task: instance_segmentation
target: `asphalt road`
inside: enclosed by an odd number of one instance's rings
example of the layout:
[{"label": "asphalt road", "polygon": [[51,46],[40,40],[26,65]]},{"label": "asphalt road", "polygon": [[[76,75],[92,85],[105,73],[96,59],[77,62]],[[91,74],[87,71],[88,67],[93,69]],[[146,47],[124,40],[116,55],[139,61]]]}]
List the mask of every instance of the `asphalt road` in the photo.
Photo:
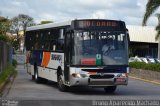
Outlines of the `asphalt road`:
[{"label": "asphalt road", "polygon": [[[26,70],[23,65],[19,65],[17,68],[18,72],[18,74],[10,89],[9,93],[2,97],[5,98],[10,98],[20,100],[138,100],[160,100],[160,85],[158,85],[150,83],[137,80],[133,79],[129,79],[129,84],[126,86],[119,86],[114,94],[106,94],[104,90],[101,88],[89,88],[85,87],[81,88],[71,88],[73,89],[69,92],[60,92],[57,87],[55,82],[49,82],[46,84],[38,84],[31,80],[31,76],[27,74]],[[43,103],[45,102],[40,101]],[[74,106],[74,101],[73,104]]]}]

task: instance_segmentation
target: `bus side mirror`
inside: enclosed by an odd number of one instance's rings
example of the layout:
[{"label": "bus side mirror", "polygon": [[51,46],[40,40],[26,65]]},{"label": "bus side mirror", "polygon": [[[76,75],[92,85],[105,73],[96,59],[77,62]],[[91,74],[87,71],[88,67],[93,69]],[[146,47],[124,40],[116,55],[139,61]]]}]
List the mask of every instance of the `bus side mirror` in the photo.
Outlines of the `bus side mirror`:
[{"label": "bus side mirror", "polygon": [[126,29],[126,33],[128,42],[128,46],[130,44],[130,40],[129,33],[128,29]]},{"label": "bus side mirror", "polygon": [[130,40],[129,33],[127,33],[127,35],[128,45],[130,45]]}]

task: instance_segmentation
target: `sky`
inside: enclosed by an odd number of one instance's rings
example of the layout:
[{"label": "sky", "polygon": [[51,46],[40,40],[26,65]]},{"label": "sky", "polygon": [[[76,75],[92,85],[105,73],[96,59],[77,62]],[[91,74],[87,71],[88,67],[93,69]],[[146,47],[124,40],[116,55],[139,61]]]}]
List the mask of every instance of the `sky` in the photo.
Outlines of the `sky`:
[{"label": "sky", "polygon": [[[143,18],[145,10],[145,7],[148,0],[0,0],[0,16],[11,18],[18,15],[19,14],[26,14],[34,18],[35,23],[39,23],[46,20],[57,22],[61,22],[69,20],[86,18],[97,19],[109,19],[120,20],[125,21],[127,25],[141,25],[142,23]],[[153,14],[149,19],[147,23],[148,26],[156,26],[158,22],[157,17],[156,19],[155,14]]]}]

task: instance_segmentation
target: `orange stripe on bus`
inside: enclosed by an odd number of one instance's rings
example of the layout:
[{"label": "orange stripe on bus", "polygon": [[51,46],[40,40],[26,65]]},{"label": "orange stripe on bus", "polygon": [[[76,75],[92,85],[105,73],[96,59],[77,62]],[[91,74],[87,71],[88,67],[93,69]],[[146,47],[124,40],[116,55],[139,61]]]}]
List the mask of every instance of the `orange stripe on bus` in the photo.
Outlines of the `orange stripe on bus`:
[{"label": "orange stripe on bus", "polygon": [[43,58],[41,66],[46,67],[47,67],[51,56],[51,53],[49,52],[43,52]]},{"label": "orange stripe on bus", "polygon": [[97,72],[89,72],[88,74],[92,75],[97,74]]}]

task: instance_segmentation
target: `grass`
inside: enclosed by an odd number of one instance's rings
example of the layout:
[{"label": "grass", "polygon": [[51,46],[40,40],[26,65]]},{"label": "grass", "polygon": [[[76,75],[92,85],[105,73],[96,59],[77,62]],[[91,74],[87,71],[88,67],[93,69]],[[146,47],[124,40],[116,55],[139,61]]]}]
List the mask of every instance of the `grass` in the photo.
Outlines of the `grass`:
[{"label": "grass", "polygon": [[14,66],[10,64],[8,64],[4,71],[3,70],[0,74],[0,89],[2,87],[5,82],[7,82],[8,78],[13,75],[16,75],[17,73],[17,71],[16,71]]},{"label": "grass", "polygon": [[147,70],[160,72],[160,64],[148,64],[141,62],[130,62],[129,65],[130,67],[138,69],[142,69]]},{"label": "grass", "polygon": [[14,59],[13,58],[12,64],[15,68],[17,65],[17,61]]}]

